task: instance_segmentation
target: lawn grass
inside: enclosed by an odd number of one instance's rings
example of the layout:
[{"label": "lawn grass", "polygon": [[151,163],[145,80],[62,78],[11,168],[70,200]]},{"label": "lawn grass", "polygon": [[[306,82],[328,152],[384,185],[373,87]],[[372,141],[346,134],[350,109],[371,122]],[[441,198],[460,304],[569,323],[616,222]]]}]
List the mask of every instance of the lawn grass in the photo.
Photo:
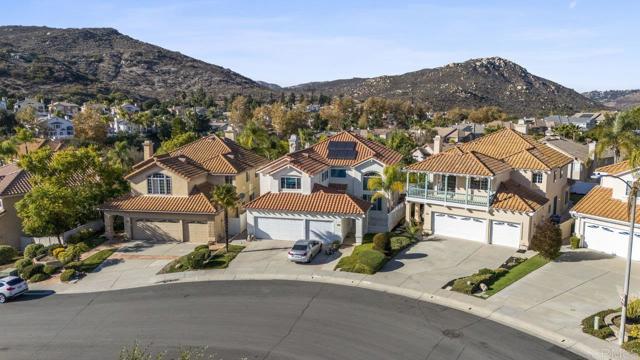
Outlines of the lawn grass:
[{"label": "lawn grass", "polygon": [[374,249],[372,241],[373,234],[367,234],[364,239],[362,244],[355,246],[350,256],[346,256],[341,258],[334,269],[347,272],[370,274],[374,274],[378,271],[391,259],[408,246],[412,244],[412,240],[405,236],[395,236],[390,239],[391,247],[390,253],[386,255],[379,251]]},{"label": "lawn grass", "polygon": [[80,262],[79,266],[77,268],[78,271],[87,272],[87,273],[92,271],[113,254],[117,249],[113,248],[109,248],[111,249],[106,249],[99,251]]},{"label": "lawn grass", "polygon": [[484,293],[488,297],[493,295],[519,280],[528,274],[548,263],[550,261],[539,255],[536,255],[517,265],[508,271],[505,275],[501,277],[488,287],[490,288]]},{"label": "lawn grass", "polygon": [[225,248],[220,249],[211,255],[211,257],[207,260],[202,268],[197,268],[193,269],[186,266],[184,259],[188,257],[191,253],[183,256],[180,258],[172,261],[160,270],[159,274],[170,273],[209,269],[224,269],[228,267],[230,262],[246,247],[239,245],[229,244],[229,252],[227,253]]}]

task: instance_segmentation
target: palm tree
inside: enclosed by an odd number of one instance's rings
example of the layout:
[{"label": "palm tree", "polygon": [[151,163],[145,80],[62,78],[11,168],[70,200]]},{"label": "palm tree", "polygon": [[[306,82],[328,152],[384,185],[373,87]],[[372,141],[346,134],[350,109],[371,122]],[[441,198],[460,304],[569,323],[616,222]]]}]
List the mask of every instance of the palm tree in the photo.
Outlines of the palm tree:
[{"label": "palm tree", "polygon": [[254,150],[259,150],[265,147],[269,147],[269,136],[267,130],[263,127],[259,125],[256,121],[249,121],[238,136],[238,143],[242,146],[249,149]]},{"label": "palm tree", "polygon": [[114,143],[114,147],[109,151],[108,156],[113,164],[119,166],[124,169],[129,169],[133,163],[133,159],[130,154],[129,147],[126,141],[118,141]]},{"label": "palm tree", "polygon": [[597,155],[599,156],[608,149],[612,149],[614,153],[614,162],[620,161],[622,153],[631,154],[640,146],[640,141],[635,133],[634,134],[632,123],[628,118],[619,114],[610,126],[605,126],[600,132],[595,150]]},{"label": "palm tree", "polygon": [[404,189],[404,185],[402,181],[402,174],[397,166],[388,166],[383,169],[383,177],[376,177],[369,179],[367,186],[369,190],[377,192],[372,196],[371,201],[374,202],[381,198],[386,200],[386,208],[387,214],[390,210],[390,204],[394,202],[395,196]]},{"label": "palm tree", "polygon": [[211,196],[214,203],[224,209],[225,235],[225,248],[227,253],[229,250],[229,243],[228,220],[228,210],[235,207],[239,200],[239,198],[236,192],[236,188],[231,184],[221,184],[223,185],[218,185],[213,188]]}]

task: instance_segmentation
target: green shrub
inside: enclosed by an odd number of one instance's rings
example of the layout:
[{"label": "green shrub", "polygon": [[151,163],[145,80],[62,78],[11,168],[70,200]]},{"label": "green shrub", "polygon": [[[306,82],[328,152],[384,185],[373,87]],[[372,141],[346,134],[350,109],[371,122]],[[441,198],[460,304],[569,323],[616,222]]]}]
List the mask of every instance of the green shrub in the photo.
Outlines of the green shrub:
[{"label": "green shrub", "polygon": [[36,252],[36,257],[38,258],[42,256],[44,256],[48,254],[48,250],[46,246],[42,246],[44,247],[38,249]]},{"label": "green shrub", "polygon": [[385,257],[381,252],[376,250],[371,249],[369,250],[365,250],[361,252],[357,255],[357,262],[369,268],[375,272],[381,268],[384,263]]},{"label": "green shrub", "polygon": [[640,325],[636,324],[629,326],[629,328],[628,335],[633,338],[637,338],[636,339],[640,338]]},{"label": "green shrub", "polygon": [[633,340],[625,343],[622,346],[624,349],[632,353],[639,354],[640,354],[640,340]]},{"label": "green shrub", "polygon": [[404,236],[395,236],[397,237],[392,237],[390,240],[390,247],[392,251],[398,251],[403,249],[410,245],[413,241],[411,238]]},{"label": "green shrub", "polygon": [[548,220],[537,225],[533,236],[531,240],[531,248],[536,251],[538,251],[540,255],[547,259],[552,260],[559,256],[562,243],[562,237],[560,228]]},{"label": "green shrub", "polygon": [[43,269],[43,272],[48,275],[52,275],[58,271],[59,267],[50,265],[45,265]]},{"label": "green shrub", "polygon": [[57,244],[53,244],[46,247],[47,253],[49,255],[51,255],[55,257],[54,252],[57,249],[63,249],[64,251],[64,246],[56,243]]},{"label": "green shrub", "polygon": [[11,262],[13,258],[15,258],[18,254],[18,252],[13,247],[6,245],[0,245],[0,265],[3,265]]},{"label": "green shrub", "polygon": [[[581,323],[583,332],[599,338],[601,339],[605,339],[614,335],[610,327],[608,327],[604,321],[604,317],[619,310],[609,309],[594,314],[590,316],[583,319]],[[593,326],[594,322],[594,319],[597,315],[599,318],[599,329],[595,330]]]},{"label": "green shrub", "polygon": [[60,276],[60,280],[64,282],[68,282],[69,281],[76,276],[76,272],[77,273],[75,269],[67,269],[63,271]]},{"label": "green shrub", "polygon": [[33,264],[33,260],[29,258],[24,258],[16,261],[15,265],[14,265],[17,270],[21,273],[27,267],[32,265]]},{"label": "green shrub", "polygon": [[35,243],[27,245],[24,251],[24,257],[27,258],[32,259],[36,257],[39,250],[44,248],[44,244],[38,244]]},{"label": "green shrub", "polygon": [[211,253],[208,247],[198,250],[193,252],[185,256],[187,262],[182,264],[186,266],[191,269],[200,269],[204,268],[204,263],[211,257]]},{"label": "green shrub", "polygon": [[640,299],[633,299],[628,303],[627,308],[627,317],[628,317],[635,320],[640,320]]},{"label": "green shrub", "polygon": [[389,251],[390,249],[390,243],[389,236],[385,233],[379,233],[373,236],[373,249],[385,253]]},{"label": "green shrub", "polygon": [[66,269],[72,269],[77,270],[82,266],[82,262],[78,261],[71,261],[73,262],[66,263],[63,267]]},{"label": "green shrub", "polygon": [[90,248],[86,243],[82,242],[80,242],[74,246],[74,253],[78,255],[79,255],[90,250]]},{"label": "green shrub", "polygon": [[69,244],[75,245],[85,241],[91,238],[95,235],[95,231],[91,229],[83,229],[68,237],[67,242]]},{"label": "green shrub", "polygon": [[200,251],[209,250],[209,246],[204,244],[203,245],[199,245],[195,247],[194,251]]},{"label": "green shrub", "polygon": [[494,274],[495,272],[494,270],[487,268],[482,268],[476,273],[479,275],[485,275]]},{"label": "green shrub", "polygon": [[570,245],[571,249],[578,249],[580,246],[580,242],[581,242],[580,238],[576,236],[572,236],[570,239]]},{"label": "green shrub", "polygon": [[41,273],[43,273],[44,268],[44,264],[34,264],[29,266],[25,267],[21,273],[23,278],[28,279],[30,279],[33,275]]},{"label": "green shrub", "polygon": [[43,273],[37,273],[30,277],[29,278],[29,282],[35,283],[38,282],[46,280],[50,278],[50,275]]},{"label": "green shrub", "polygon": [[60,260],[61,254],[65,253],[66,249],[64,247],[60,247],[52,250],[52,256]]}]

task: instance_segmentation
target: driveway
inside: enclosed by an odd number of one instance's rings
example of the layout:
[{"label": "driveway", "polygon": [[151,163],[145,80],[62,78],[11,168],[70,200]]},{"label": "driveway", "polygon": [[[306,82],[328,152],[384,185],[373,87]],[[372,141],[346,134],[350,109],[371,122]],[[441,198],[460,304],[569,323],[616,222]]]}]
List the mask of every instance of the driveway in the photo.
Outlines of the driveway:
[{"label": "driveway", "polygon": [[245,244],[246,248],[229,264],[228,272],[252,273],[310,274],[319,270],[332,271],[341,256],[350,255],[353,249],[353,245],[343,245],[339,251],[329,256],[322,252],[315,256],[311,263],[307,264],[300,264],[292,262],[287,259],[287,252],[293,245],[294,241],[272,240],[256,240]]}]

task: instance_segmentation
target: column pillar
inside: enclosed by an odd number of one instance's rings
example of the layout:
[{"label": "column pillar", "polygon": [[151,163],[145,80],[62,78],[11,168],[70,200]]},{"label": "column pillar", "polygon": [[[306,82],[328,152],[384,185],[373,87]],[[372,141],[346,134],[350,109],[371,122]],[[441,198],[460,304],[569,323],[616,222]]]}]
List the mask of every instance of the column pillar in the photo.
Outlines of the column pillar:
[{"label": "column pillar", "polygon": [[469,188],[470,178],[467,174],[466,178],[465,193],[465,205],[469,204],[468,203],[469,193]]},{"label": "column pillar", "polygon": [[105,236],[108,240],[113,240],[115,234],[114,227],[114,215],[106,213],[104,213]]},{"label": "column pillar", "polygon": [[124,223],[125,235],[126,239],[131,240],[132,240],[132,222],[136,220],[133,220],[127,216],[125,216],[124,219]]},{"label": "column pillar", "polygon": [[365,228],[367,225],[366,218],[362,217],[363,218],[356,218],[355,223],[355,243],[358,244],[362,244],[364,233],[366,232]]},{"label": "column pillar", "polygon": [[444,200],[445,206],[447,202],[448,190],[448,180],[449,174],[445,175],[445,181],[444,186],[445,190],[444,195]]}]

